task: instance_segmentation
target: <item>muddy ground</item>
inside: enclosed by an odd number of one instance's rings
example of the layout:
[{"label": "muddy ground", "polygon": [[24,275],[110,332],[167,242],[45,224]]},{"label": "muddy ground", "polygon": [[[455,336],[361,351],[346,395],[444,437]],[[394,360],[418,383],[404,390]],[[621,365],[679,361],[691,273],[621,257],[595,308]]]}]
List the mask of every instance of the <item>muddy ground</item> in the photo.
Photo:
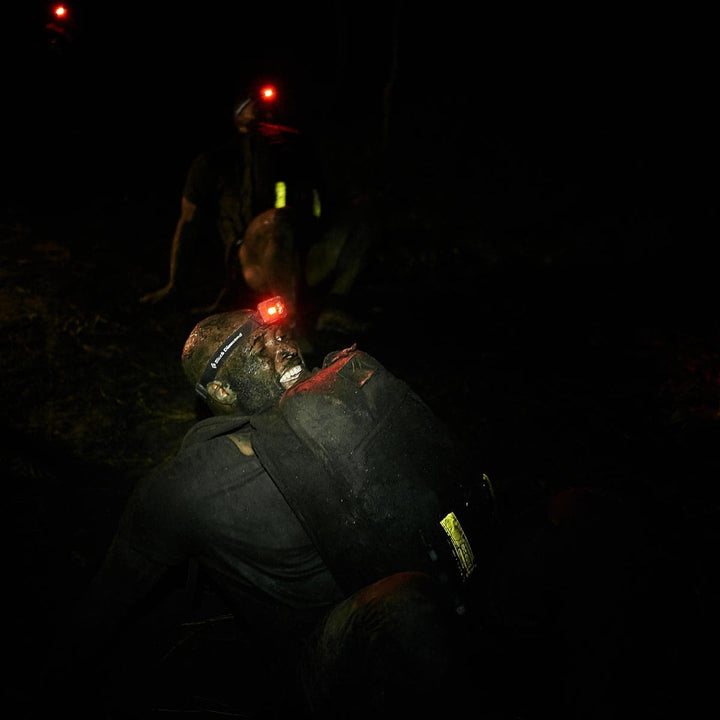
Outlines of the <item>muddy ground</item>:
[{"label": "muddy ground", "polygon": [[[717,621],[720,331],[717,278],[717,218],[704,183],[680,163],[670,169],[655,157],[644,166],[618,149],[593,172],[604,151],[596,148],[582,172],[573,151],[540,172],[523,148],[481,143],[416,152],[411,143],[382,184],[383,239],[353,296],[353,310],[365,329],[340,338],[314,337],[308,360],[317,364],[326,350],[356,341],[411,384],[455,430],[496,485],[501,523],[500,585],[508,641],[498,653],[492,690],[475,690],[493,718],[542,718],[568,688],[584,686],[569,668],[585,646],[581,630],[558,649],[556,616],[583,615],[583,607],[566,608],[560,595],[545,607],[536,541],[548,532],[548,501],[560,491],[591,486],[619,500],[643,540],[643,567],[622,634],[588,672],[610,668],[612,690],[594,690],[599,701],[626,692],[635,717],[682,717],[703,696],[709,676],[696,661]],[[6,679],[15,717],[32,716],[49,639],[103,557],[128,494],[139,479],[174,452],[200,412],[178,364],[181,345],[198,318],[171,306],[141,307],[138,297],[164,284],[184,165],[167,142],[159,156],[142,153],[100,159],[87,151],[76,165],[72,150],[49,152],[47,139],[39,147],[45,163],[18,163],[0,210],[0,302],[3,399],[1,464],[7,498],[5,560]],[[127,693],[142,673],[133,654],[121,655],[118,686],[108,690],[113,719],[177,715],[250,717],[246,692],[220,673],[202,672],[228,654],[223,621],[146,635],[144,659],[157,690],[135,708]],[[569,585],[584,563],[578,558],[561,573]],[[614,559],[636,557],[638,547],[621,544]],[[613,537],[615,519],[608,518],[599,537]],[[607,610],[599,600],[586,608],[589,615]]]}]

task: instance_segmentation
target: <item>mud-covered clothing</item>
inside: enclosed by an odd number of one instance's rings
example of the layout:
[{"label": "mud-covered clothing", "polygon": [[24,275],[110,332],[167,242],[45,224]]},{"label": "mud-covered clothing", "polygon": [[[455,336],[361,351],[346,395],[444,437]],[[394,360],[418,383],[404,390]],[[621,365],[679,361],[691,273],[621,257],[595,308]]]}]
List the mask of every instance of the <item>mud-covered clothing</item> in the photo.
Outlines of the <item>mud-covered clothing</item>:
[{"label": "mud-covered clothing", "polygon": [[391,374],[377,360],[353,347],[326,357],[322,370],[285,392],[276,408],[251,418],[254,449],[309,534],[343,590],[349,594],[385,576],[407,570],[420,570],[436,575],[431,552],[444,554],[436,561],[448,563],[443,572],[454,573],[453,561],[445,555],[447,541],[439,522],[451,510],[461,511],[458,488],[466,481],[464,459],[446,427],[408,385]]},{"label": "mud-covered clothing", "polygon": [[215,582],[235,608],[242,606],[244,596],[258,594],[269,601],[300,608],[328,605],[339,597],[340,593],[312,542],[256,456],[243,455],[227,435],[248,422],[237,418],[209,418],[197,424],[187,435],[177,457],[134,492],[121,523],[117,539],[161,566],[174,566],[192,557]]},{"label": "mud-covered clothing", "polygon": [[[243,597],[251,593],[297,609],[324,606],[386,575],[405,570],[432,571],[428,548],[435,543],[435,525],[450,508],[452,491],[464,478],[458,476],[459,456],[448,433],[417,395],[372,357],[352,348],[327,357],[322,368],[284,394],[277,406],[255,416],[212,417],[199,422],[188,432],[177,455],[135,490],[123,515],[116,541],[159,566],[172,566],[194,557],[236,607],[242,605]],[[229,435],[246,432],[255,454],[243,455]]]},{"label": "mud-covered clothing", "polygon": [[[285,393],[277,405],[258,415],[213,417],[200,421],[187,433],[177,455],[136,488],[127,506],[116,536],[91,591],[90,607],[82,612],[87,631],[102,636],[119,624],[144,599],[170,568],[193,560],[214,584],[235,616],[262,628],[263,619],[278,617],[288,627],[304,634],[331,606],[368,584],[397,572],[418,571],[430,574],[442,583],[459,570],[439,521],[453,509],[463,518],[464,505],[456,491],[467,479],[459,474],[459,457],[445,429],[415,393],[370,356],[351,348],[326,357],[323,367]],[[250,440],[254,453],[248,455],[235,443],[239,434]],[[468,545],[460,553],[473,559]]]},{"label": "mud-covered clothing", "polygon": [[212,417],[199,422],[188,432],[177,455],[136,487],[126,507],[113,543],[91,588],[88,609],[83,610],[83,635],[109,638],[173,567],[180,567],[190,561],[198,565],[207,579],[211,580],[233,614],[252,624],[263,621],[265,606],[298,611],[298,618],[313,617],[343,596],[304,529],[255,455],[244,455],[228,435],[248,425],[248,418]]},{"label": "mud-covered clothing", "polygon": [[[232,611],[257,663],[264,664],[270,676],[292,662],[301,644],[327,609],[344,596],[304,529],[255,455],[244,455],[228,435],[248,424],[248,418],[212,417],[197,423],[187,434],[177,455],[139,484],[131,496],[102,566],[75,610],[69,638],[58,645],[67,647],[68,655],[60,655],[57,665],[61,685],[66,675],[82,677],[94,674],[99,659],[112,650],[136,617],[154,609],[158,602],[167,603],[176,623],[184,621],[194,604],[214,595],[222,603],[211,602],[212,613]],[[197,571],[196,591],[187,597],[182,585]]]}]

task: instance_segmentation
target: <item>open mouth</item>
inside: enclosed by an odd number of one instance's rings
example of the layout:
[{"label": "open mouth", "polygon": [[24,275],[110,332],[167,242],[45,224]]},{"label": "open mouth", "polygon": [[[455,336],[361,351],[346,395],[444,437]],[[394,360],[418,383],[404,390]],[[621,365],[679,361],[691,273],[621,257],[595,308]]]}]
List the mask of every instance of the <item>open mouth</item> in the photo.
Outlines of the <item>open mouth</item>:
[{"label": "open mouth", "polygon": [[285,388],[289,387],[295,382],[302,371],[302,367],[299,363],[290,368],[285,370],[281,375],[279,379],[280,384]]}]

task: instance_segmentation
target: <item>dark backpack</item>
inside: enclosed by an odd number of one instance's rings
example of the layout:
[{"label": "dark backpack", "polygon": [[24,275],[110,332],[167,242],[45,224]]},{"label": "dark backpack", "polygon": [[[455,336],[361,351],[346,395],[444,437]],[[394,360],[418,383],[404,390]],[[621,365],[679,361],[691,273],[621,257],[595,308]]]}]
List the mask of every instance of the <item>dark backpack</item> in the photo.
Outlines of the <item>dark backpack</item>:
[{"label": "dark backpack", "polygon": [[350,593],[392,573],[414,570],[428,572],[454,584],[464,584],[476,566],[470,541],[477,518],[470,520],[470,496],[484,504],[482,478],[472,477],[450,431],[409,387],[366,353],[351,348],[334,355],[315,375],[286,392],[277,407],[252,419],[254,451],[306,529],[342,589]]}]

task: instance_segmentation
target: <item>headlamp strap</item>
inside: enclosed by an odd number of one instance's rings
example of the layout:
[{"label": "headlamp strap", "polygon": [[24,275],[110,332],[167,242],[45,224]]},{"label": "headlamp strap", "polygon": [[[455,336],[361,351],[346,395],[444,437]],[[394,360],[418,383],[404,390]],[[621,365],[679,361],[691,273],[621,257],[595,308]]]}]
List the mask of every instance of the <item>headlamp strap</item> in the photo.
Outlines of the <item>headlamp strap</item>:
[{"label": "headlamp strap", "polygon": [[252,97],[249,97],[239,104],[235,110],[234,114],[236,117],[240,115],[247,105],[252,101]]},{"label": "headlamp strap", "polygon": [[199,381],[195,387],[195,392],[204,399],[208,397],[207,385],[213,381],[223,364],[232,353],[243,336],[251,332],[261,325],[254,313],[250,318],[229,336],[222,343],[213,354],[207,364]]}]

